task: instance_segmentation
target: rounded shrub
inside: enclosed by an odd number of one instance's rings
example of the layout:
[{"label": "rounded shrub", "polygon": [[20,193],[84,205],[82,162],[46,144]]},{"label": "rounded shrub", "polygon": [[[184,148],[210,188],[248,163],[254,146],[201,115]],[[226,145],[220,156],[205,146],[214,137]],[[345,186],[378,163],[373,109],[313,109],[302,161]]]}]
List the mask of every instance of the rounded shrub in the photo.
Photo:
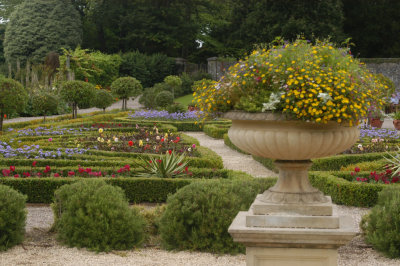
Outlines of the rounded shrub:
[{"label": "rounded shrub", "polygon": [[32,107],[37,113],[37,114],[45,116],[57,113],[58,103],[58,98],[54,95],[50,93],[46,92],[40,92],[42,93],[37,93],[32,96]]},{"label": "rounded shrub", "polygon": [[370,213],[363,217],[361,224],[361,227],[364,233],[366,242],[372,244],[375,249],[383,253],[390,258],[400,257],[400,189],[397,185],[393,185],[384,189],[379,193],[378,202],[375,207],[373,207]]},{"label": "rounded shrub", "polygon": [[82,108],[87,108],[91,107],[93,99],[95,95],[95,86],[90,83],[82,81],[75,80],[73,81],[67,81],[63,83],[60,93],[62,98],[68,103],[72,105],[73,113],[73,118],[76,118],[77,114],[77,107]]},{"label": "rounded shrub", "polygon": [[104,112],[106,108],[112,105],[115,100],[112,94],[105,90],[99,89],[101,90],[97,90],[95,96],[93,100],[93,105],[98,108],[103,109]]},{"label": "rounded shrub", "polygon": [[170,105],[165,108],[169,113],[183,113],[187,111],[187,110],[182,104],[178,103],[174,103]]},{"label": "rounded shrub", "polygon": [[172,104],[174,100],[173,95],[171,92],[167,91],[160,91],[155,98],[155,102],[157,107],[165,108],[166,107]]},{"label": "rounded shrub", "polygon": [[141,244],[144,238],[144,229],[145,223],[143,218],[136,209],[131,209],[127,200],[121,188],[108,185],[103,181],[99,180],[85,180],[69,185],[64,185],[55,192],[55,201],[52,205],[55,218],[53,227],[58,234],[58,239],[69,246],[84,247],[94,251],[124,250],[132,248]]},{"label": "rounded shrub", "polygon": [[248,210],[255,197],[260,191],[260,183],[249,180],[214,180],[205,182],[196,182],[184,187],[168,198],[166,209],[160,221],[160,232],[163,246],[168,249],[209,251],[215,253],[233,253],[244,252],[244,246],[234,242],[228,232],[228,228],[236,215],[240,211]]},{"label": "rounded shrub", "polygon": [[20,243],[23,241],[25,231],[26,215],[26,210],[25,206],[26,198],[27,197],[22,194],[7,186],[0,185],[0,251],[3,251]]}]

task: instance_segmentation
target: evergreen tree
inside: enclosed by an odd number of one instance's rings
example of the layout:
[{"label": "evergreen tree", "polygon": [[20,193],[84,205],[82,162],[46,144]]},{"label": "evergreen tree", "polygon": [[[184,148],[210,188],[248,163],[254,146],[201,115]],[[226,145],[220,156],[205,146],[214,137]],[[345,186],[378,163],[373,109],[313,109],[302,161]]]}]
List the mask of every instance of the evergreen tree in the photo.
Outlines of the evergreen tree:
[{"label": "evergreen tree", "polygon": [[35,63],[42,62],[46,55],[52,51],[60,51],[61,47],[68,48],[75,48],[81,41],[81,22],[79,14],[75,7],[72,5],[70,0],[30,0],[18,5],[14,12],[10,15],[10,20],[7,24],[4,43],[4,51],[7,62],[13,62],[19,59],[21,63],[29,60]]},{"label": "evergreen tree", "polygon": [[352,38],[351,42],[355,43],[355,46],[351,48],[353,54],[358,57],[399,57],[400,53],[400,14],[398,11],[400,8],[400,2],[396,0],[343,0],[343,5],[345,17],[344,26],[344,31],[347,36]]}]

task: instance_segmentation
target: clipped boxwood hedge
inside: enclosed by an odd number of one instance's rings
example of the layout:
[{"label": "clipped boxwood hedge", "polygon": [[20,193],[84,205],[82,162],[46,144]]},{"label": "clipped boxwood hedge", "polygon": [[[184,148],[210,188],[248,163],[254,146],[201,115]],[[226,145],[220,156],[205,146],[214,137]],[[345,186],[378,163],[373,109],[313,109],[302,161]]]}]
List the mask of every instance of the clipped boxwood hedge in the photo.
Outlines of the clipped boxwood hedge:
[{"label": "clipped boxwood hedge", "polygon": [[[196,180],[197,179],[173,179],[151,178],[98,178],[106,181],[106,183],[120,187],[124,190],[129,202],[133,202],[137,203],[142,202],[165,202],[169,194],[173,194],[180,188],[187,185]],[[71,184],[85,178],[1,178],[0,183],[8,186],[28,196],[27,202],[32,203],[51,203],[54,195],[54,191],[63,185],[67,184]]]},{"label": "clipped boxwood hedge", "polygon": [[377,202],[379,192],[384,188],[388,186],[398,186],[400,189],[400,185],[396,184],[391,185],[367,183],[349,181],[340,177],[346,177],[350,175],[348,173],[332,172],[310,172],[309,176],[311,184],[322,191],[325,195],[329,195],[332,197],[332,201],[337,204],[341,204],[350,206],[365,207],[369,207],[374,206]]},{"label": "clipped boxwood hedge", "polygon": [[223,139],[225,134],[228,132],[230,125],[222,125],[210,124],[206,124],[203,129],[204,133],[209,136],[215,138],[219,139]]}]

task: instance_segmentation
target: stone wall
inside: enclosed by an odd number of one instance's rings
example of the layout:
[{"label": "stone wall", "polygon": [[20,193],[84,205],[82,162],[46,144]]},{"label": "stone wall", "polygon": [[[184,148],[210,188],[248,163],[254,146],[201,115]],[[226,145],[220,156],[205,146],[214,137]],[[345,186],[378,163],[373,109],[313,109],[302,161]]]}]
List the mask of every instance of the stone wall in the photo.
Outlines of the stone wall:
[{"label": "stone wall", "polygon": [[394,82],[396,89],[400,89],[400,58],[372,58],[368,59],[360,59],[361,61],[365,63],[368,69],[375,73],[380,73],[388,77]]}]

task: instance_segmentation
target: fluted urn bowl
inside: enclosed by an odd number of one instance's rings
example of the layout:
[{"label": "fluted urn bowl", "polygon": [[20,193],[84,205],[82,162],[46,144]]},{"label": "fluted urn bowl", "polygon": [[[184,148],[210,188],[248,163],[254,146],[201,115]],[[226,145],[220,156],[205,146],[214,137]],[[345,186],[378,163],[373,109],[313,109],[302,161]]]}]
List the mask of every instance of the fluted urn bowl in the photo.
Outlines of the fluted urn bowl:
[{"label": "fluted urn bowl", "polygon": [[310,159],[333,155],[341,152],[351,147],[359,139],[359,129],[355,126],[343,126],[335,122],[330,122],[326,124],[301,121],[297,120],[287,120],[283,115],[268,113],[227,112],[224,117],[232,120],[232,125],[228,132],[228,135],[233,144],[250,154],[267,158],[276,159],[275,164],[279,170],[279,177],[277,182],[274,186],[263,193],[262,201],[270,203],[304,203],[308,204],[328,202],[330,199],[326,197],[317,189],[312,187],[308,178],[308,170],[312,164]]},{"label": "fluted urn bowl", "polygon": [[232,125],[228,132],[229,139],[239,148],[253,155],[279,160],[306,160],[323,157],[339,153],[351,147],[359,139],[359,130],[356,125],[352,127],[342,126],[335,122],[330,122],[326,124],[309,122],[294,120],[287,120],[283,115],[268,113],[227,112],[224,117],[232,120]]}]

